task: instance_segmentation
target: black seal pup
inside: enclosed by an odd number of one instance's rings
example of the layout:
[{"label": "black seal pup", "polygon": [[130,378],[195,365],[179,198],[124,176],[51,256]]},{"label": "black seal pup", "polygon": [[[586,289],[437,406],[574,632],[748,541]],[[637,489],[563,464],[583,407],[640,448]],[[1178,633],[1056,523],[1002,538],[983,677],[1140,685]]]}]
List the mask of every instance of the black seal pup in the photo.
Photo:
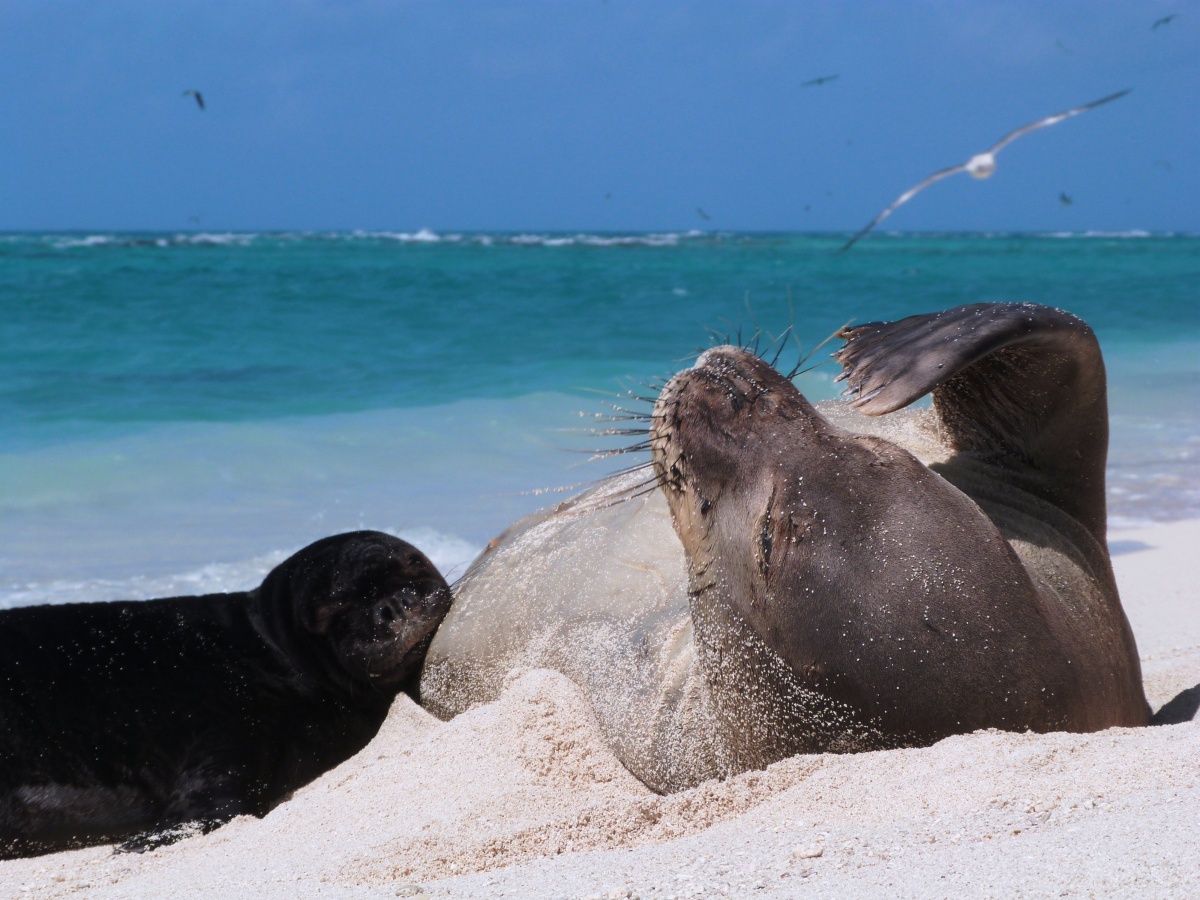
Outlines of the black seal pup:
[{"label": "black seal pup", "polygon": [[377,732],[397,692],[414,689],[428,643],[451,603],[449,587],[430,561],[411,544],[379,532],[361,531],[318,540],[270,571],[260,587],[248,592],[127,602],[50,605],[0,611],[0,858],[30,855],[96,843],[126,841],[124,849],[146,849],[187,833],[206,831],[239,814],[263,815],[291,792],[358,752]]},{"label": "black seal pup", "polygon": [[[918,746],[977,729],[1089,731],[1148,723],[1137,649],[1119,600],[1106,546],[1104,481],[1108,431],[1104,365],[1096,338],[1087,324],[1067,312],[1027,303],[978,304],[844,330],[840,360],[852,400],[815,406],[767,362],[741,347],[713,347],[666,385],[647,420],[653,474],[633,472],[510,528],[469,570],[426,658],[421,703],[444,718],[498,694],[506,672],[521,665],[555,668],[576,682],[592,704],[605,739],[631,771],[656,791],[673,791],[800,753]],[[932,410],[902,409],[932,391]]]}]

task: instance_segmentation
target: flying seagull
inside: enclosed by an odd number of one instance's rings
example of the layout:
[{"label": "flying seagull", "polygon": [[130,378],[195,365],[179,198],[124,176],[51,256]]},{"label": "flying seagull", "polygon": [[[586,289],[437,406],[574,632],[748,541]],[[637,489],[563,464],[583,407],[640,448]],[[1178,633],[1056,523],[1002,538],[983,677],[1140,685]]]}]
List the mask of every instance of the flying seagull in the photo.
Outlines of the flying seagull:
[{"label": "flying seagull", "polygon": [[190,89],[183,92],[182,96],[193,96],[201,111],[205,111],[205,104],[202,95],[199,91]]},{"label": "flying seagull", "polygon": [[1073,109],[1044,118],[1019,128],[1009,133],[988,150],[972,157],[965,163],[947,168],[936,172],[902,194],[897,199],[850,239],[841,249],[843,253],[902,205],[909,201],[918,193],[935,182],[960,172],[968,172],[973,178],[982,179],[990,177],[996,169],[995,155],[1008,144],[1029,132],[1052,125],[1128,94],[1127,89]]},{"label": "flying seagull", "polygon": [[1152,25],[1152,30],[1157,30],[1160,26],[1169,24],[1176,18],[1178,14],[1171,14],[1155,21]]},{"label": "flying seagull", "polygon": [[1072,205],[1073,201],[1071,197],[1064,192],[1060,192],[1058,199],[1063,206],[1068,206]]},{"label": "flying seagull", "polygon": [[711,217],[701,208],[697,206],[696,211],[701,218],[706,221],[711,220]]},{"label": "flying seagull", "polygon": [[801,85],[802,87],[815,86],[820,86],[838,78],[838,74],[827,76],[822,76],[803,83]]}]

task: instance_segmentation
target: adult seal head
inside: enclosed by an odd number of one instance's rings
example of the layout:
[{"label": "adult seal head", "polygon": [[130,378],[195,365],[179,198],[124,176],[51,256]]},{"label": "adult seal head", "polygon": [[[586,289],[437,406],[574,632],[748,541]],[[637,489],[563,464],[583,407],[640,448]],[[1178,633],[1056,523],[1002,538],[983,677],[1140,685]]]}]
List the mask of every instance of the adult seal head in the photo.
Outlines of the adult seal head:
[{"label": "adult seal head", "polygon": [[321,539],[277,566],[257,589],[248,592],[115,603],[64,604],[0,611],[0,858],[29,855],[97,843],[125,841],[125,849],[148,849],[189,833],[208,831],[237,814],[263,815],[294,790],[358,752],[376,734],[396,693],[414,689],[425,651],[451,600],[447,584],[427,558],[412,545],[380,532],[362,531]]},{"label": "adult seal head", "polygon": [[[1121,608],[1105,544],[1104,470],[1107,442],[1105,375],[1099,347],[1086,323],[1062,311],[1029,304],[980,304],[842,331],[846,344],[838,354],[852,401],[815,407],[767,363],[739,347],[715,347],[668,383],[649,418],[655,486],[632,474],[511,528],[467,575],[427,659],[421,698],[432,711],[447,716],[496,695],[508,669],[521,665],[552,666],[572,678],[591,700],[604,736],[629,768],[655,790],[671,791],[798,753],[914,746],[981,728],[1084,731],[1145,724],[1148,718],[1134,639]],[[901,411],[932,392],[932,410]]]}]

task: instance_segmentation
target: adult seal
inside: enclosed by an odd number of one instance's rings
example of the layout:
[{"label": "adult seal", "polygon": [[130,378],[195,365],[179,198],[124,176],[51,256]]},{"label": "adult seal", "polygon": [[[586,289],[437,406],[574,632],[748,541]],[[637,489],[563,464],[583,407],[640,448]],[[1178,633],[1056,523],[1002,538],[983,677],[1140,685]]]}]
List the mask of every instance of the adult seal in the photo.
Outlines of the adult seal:
[{"label": "adult seal", "polygon": [[[1106,386],[1101,352],[1091,328],[1068,312],[1025,303],[975,305],[843,330],[839,359],[851,401],[813,407],[788,380],[748,350],[726,346],[709,350],[665,386],[650,417],[653,481],[633,473],[515,525],[469,571],[426,659],[421,701],[444,717],[496,696],[510,668],[546,665],[571,677],[590,699],[605,737],[633,773],[657,791],[672,791],[800,753],[918,746],[977,729],[1089,731],[1148,722],[1135,643],[1119,599],[1105,543]],[[932,392],[932,410],[903,409]]]},{"label": "adult seal", "polygon": [[414,689],[426,649],[451,600],[448,586],[431,562],[411,544],[379,532],[361,531],[318,540],[273,569],[258,588],[247,592],[126,602],[71,604],[18,608],[0,612],[0,858],[31,855],[96,843],[126,841],[125,849],[147,849],[190,832],[209,830],[238,814],[262,815],[296,789],[359,751],[376,734],[396,693]]}]

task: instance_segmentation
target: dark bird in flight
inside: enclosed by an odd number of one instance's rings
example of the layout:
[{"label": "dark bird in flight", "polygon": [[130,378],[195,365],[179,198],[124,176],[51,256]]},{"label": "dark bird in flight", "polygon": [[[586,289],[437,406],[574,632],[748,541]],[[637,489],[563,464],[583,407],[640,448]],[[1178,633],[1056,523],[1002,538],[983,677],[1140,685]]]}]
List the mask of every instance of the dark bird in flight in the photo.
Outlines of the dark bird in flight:
[{"label": "dark bird in flight", "polygon": [[819,77],[806,82],[802,83],[801,87],[816,86],[820,86],[826,83],[834,80],[838,78],[838,73],[833,75]]},{"label": "dark bird in flight", "polygon": [[1072,52],[1063,44],[1061,40],[1055,40],[1055,46],[1063,52],[1069,54]]},{"label": "dark bird in flight", "polygon": [[1072,205],[1073,201],[1071,197],[1064,192],[1060,192],[1058,199],[1063,206],[1068,206]]},{"label": "dark bird in flight", "polygon": [[1152,25],[1152,30],[1156,30],[1161,26],[1169,24],[1176,18],[1178,14],[1171,14],[1155,21]]},{"label": "dark bird in flight", "polygon": [[183,92],[182,96],[193,96],[201,111],[205,111],[205,105],[201,92],[190,89]]},{"label": "dark bird in flight", "polygon": [[966,172],[976,179],[986,179],[994,173],[996,166],[995,155],[1011,142],[1032,131],[1049,126],[1119,98],[1129,93],[1127,89],[1073,109],[1046,117],[1012,131],[985,152],[975,155],[965,162],[936,172],[906,191],[849,240],[840,250],[844,252],[902,205],[906,203],[922,190],[936,182],[960,172]]},{"label": "dark bird in flight", "polygon": [[1168,161],[1160,159],[1155,162],[1153,166],[1162,168],[1169,172],[1173,171],[1173,167]]},{"label": "dark bird in flight", "polygon": [[711,217],[701,208],[697,206],[696,211],[701,218],[706,221],[710,221]]}]

